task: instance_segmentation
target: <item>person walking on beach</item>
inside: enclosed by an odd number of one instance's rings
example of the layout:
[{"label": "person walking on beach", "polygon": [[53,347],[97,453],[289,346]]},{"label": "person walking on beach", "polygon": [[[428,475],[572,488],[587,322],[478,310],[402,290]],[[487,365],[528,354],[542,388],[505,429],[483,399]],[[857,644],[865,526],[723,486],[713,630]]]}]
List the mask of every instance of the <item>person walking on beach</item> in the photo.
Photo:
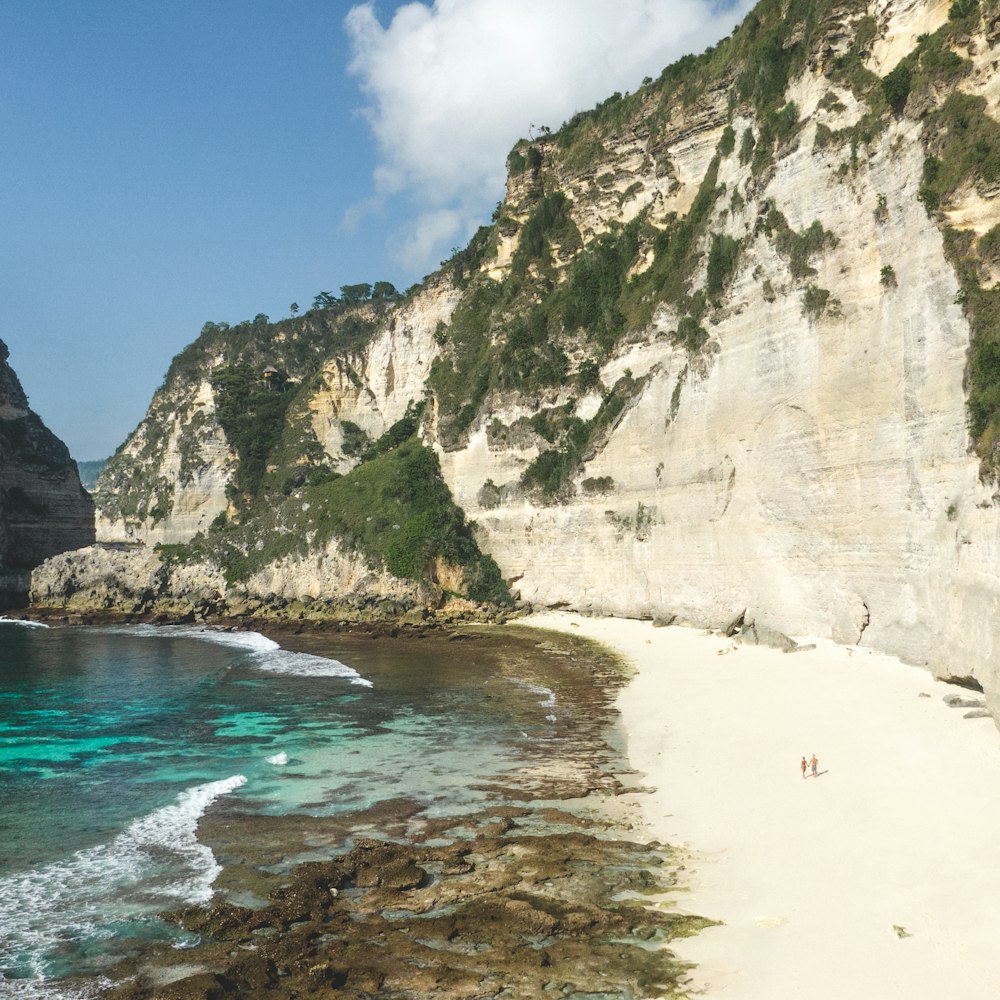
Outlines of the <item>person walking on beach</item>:
[{"label": "person walking on beach", "polygon": [[812,776],[817,777],[818,760],[815,754],[813,754],[809,762]]},{"label": "person walking on beach", "polygon": [[807,766],[807,761],[804,755],[801,760],[801,769],[802,777],[804,780],[806,776]]}]

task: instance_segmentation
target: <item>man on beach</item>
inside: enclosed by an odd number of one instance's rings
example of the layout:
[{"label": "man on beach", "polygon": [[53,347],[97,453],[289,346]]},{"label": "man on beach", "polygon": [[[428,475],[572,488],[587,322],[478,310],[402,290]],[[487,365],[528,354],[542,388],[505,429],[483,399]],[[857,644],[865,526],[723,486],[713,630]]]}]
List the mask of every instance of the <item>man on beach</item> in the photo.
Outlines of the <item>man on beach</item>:
[{"label": "man on beach", "polygon": [[812,776],[817,777],[818,760],[815,754],[813,754],[809,762]]},{"label": "man on beach", "polygon": [[801,768],[802,778],[805,779],[806,775],[807,765],[807,761],[804,755],[801,760]]}]

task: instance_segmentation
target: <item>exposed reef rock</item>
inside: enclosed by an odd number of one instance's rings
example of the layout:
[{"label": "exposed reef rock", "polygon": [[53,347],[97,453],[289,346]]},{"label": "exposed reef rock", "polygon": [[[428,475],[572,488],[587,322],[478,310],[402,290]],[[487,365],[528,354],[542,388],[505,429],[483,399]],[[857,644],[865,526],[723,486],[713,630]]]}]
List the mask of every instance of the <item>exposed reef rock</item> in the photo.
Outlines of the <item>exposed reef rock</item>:
[{"label": "exposed reef rock", "polygon": [[[482,836],[446,847],[410,846],[358,838],[351,852],[333,861],[299,865],[290,883],[274,892],[265,908],[249,909],[225,903],[173,915],[183,928],[198,933],[202,943],[184,951],[182,966],[173,950],[141,965],[132,980],[102,994],[111,1000],[131,1000],[155,994],[165,1000],[207,998],[249,991],[277,999],[326,994],[349,999],[422,997],[461,1000],[500,995],[542,999],[553,994],[634,996],[673,995],[686,973],[667,950],[643,947],[693,933],[707,921],[644,907],[624,898],[661,888],[647,868],[657,862],[653,851],[638,844],[605,840],[580,832],[529,837],[514,831],[508,836]],[[497,810],[493,826],[500,831],[511,828],[510,810]]]},{"label": "exposed reef rock", "polygon": [[0,608],[25,601],[30,569],[56,553],[90,544],[95,538],[92,500],[81,485],[76,465],[64,444],[50,432],[28,405],[28,401],[16,375],[7,362],[9,348],[0,340]]}]

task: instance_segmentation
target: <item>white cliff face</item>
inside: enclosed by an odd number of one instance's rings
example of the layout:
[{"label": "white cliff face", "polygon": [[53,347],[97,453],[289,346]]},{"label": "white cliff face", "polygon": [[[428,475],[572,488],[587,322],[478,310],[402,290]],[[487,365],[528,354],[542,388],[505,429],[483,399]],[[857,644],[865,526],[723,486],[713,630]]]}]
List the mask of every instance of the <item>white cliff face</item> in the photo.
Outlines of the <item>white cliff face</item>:
[{"label": "white cliff face", "polygon": [[[186,542],[200,531],[206,530],[213,520],[230,505],[225,491],[235,468],[235,456],[216,417],[214,396],[210,383],[203,379],[191,395],[173,407],[165,399],[159,409],[168,415],[159,424],[146,420],[124,445],[124,457],[132,471],[116,482],[102,483],[97,510],[97,536],[99,541],[140,541],[149,544]],[[141,509],[134,510],[118,502],[118,496],[128,490],[130,474],[140,476],[150,483],[153,499]],[[166,439],[152,449],[149,439],[154,429]]]},{"label": "white cliff face", "polygon": [[343,421],[350,421],[362,429],[373,440],[406,414],[407,405],[423,398],[431,363],[440,351],[434,337],[440,324],[447,324],[462,292],[448,281],[430,285],[394,312],[365,349],[356,355],[332,358],[324,367],[320,377],[321,385],[308,401],[313,431],[336,471],[348,471],[355,461],[343,453],[344,436]]},{"label": "white cliff face", "polygon": [[[732,153],[719,167],[728,189],[709,228],[747,241],[737,271],[702,355],[691,358],[665,335],[677,318],[665,310],[640,342],[624,347],[601,371],[608,387],[625,371],[649,379],[640,396],[577,479],[576,494],[566,503],[541,506],[514,486],[540,442],[491,444],[482,427],[461,451],[440,453],[446,478],[515,589],[528,601],[630,616],[675,614],[690,622],[719,625],[740,612],[793,634],[819,635],[887,650],[944,676],[975,678],[1000,708],[1000,558],[997,485],[981,483],[968,438],[964,379],[970,330],[956,298],[960,285],[944,255],[942,235],[916,197],[924,156],[916,122],[893,122],[853,170],[841,167],[850,151],[813,147],[818,121],[835,130],[858,116],[857,102],[845,91],[826,113],[819,106],[830,84],[809,72],[787,93],[812,120],[780,156],[763,189]],[[817,274],[798,281],[761,227],[769,199],[796,232],[817,220],[838,242],[811,259]],[[912,39],[941,17],[940,4],[906,6],[879,53],[882,61],[897,59],[896,38]],[[1000,222],[1000,202],[978,191],[965,221],[981,233]],[[825,311],[807,315],[805,297],[810,285],[831,292]],[[613,490],[587,495],[581,481],[611,478]],[[726,204],[735,187],[746,202],[743,208]],[[481,489],[488,479],[501,489],[502,500]]]}]

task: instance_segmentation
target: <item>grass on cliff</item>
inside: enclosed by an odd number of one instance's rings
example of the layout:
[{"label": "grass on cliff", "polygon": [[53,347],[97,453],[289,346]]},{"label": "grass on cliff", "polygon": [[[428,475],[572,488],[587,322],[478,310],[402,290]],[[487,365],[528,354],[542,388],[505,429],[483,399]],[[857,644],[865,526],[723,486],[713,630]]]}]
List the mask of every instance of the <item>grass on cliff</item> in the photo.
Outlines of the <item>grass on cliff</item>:
[{"label": "grass on cliff", "polygon": [[967,398],[970,436],[986,470],[995,476],[1000,470],[1000,284],[992,283],[991,269],[996,266],[995,237],[988,233],[977,240],[971,232],[949,228],[942,213],[960,196],[978,189],[990,192],[1000,181],[1000,125],[988,111],[985,98],[957,89],[972,65],[952,50],[951,45],[961,46],[968,34],[982,29],[985,16],[995,14],[997,3],[981,4],[971,0],[962,0],[952,5],[950,21],[931,36],[923,38],[909,60],[912,69],[909,93],[932,105],[925,115],[923,137],[926,152],[919,198],[944,231],[946,255],[954,267],[961,287],[956,301],[961,305],[969,322],[972,334],[967,367]]},{"label": "grass on cliff", "polygon": [[[255,381],[268,365],[290,377],[290,391],[316,373],[330,355],[363,349],[392,305],[387,301],[352,304],[339,301],[328,308],[309,310],[306,314],[272,323],[264,314],[238,324],[207,322],[196,339],[175,356],[138,432],[121,445],[102,471],[97,486],[101,507],[108,516],[135,525],[150,517],[154,522],[167,516],[172,507],[173,485],[153,470],[158,468],[176,421],[182,430],[175,444],[182,457],[181,481],[203,467],[202,438],[206,428],[199,423],[195,409],[196,391],[202,380],[213,378],[224,386],[221,422],[242,463],[233,488],[235,497],[245,505],[251,503],[260,488],[268,461],[268,450],[280,441],[284,411],[293,401],[289,396],[266,398],[254,396]],[[226,358],[225,367],[217,367],[219,357]]]},{"label": "grass on cliff", "polygon": [[645,384],[645,380],[636,380],[627,372],[611,390],[605,391],[599,410],[591,420],[585,421],[572,414],[570,406],[539,411],[532,419],[532,427],[543,439],[558,446],[542,451],[526,468],[521,477],[521,486],[543,498],[552,499],[564,496],[569,492],[573,479],[586,459],[597,450],[601,441],[616,425],[625,412],[629,403],[637,397]]},{"label": "grass on cliff", "polygon": [[[442,353],[433,363],[428,384],[438,398],[441,439],[447,447],[459,446],[493,389],[534,394],[547,388],[566,388],[575,378],[585,389],[594,386],[586,377],[596,362],[591,356],[574,372],[564,346],[581,337],[599,359],[612,353],[627,331],[646,326],[660,303],[675,304],[682,315],[674,338],[690,350],[697,351],[708,337],[700,323],[707,305],[704,295],[690,295],[690,283],[701,256],[701,247],[712,209],[725,188],[717,184],[719,159],[711,162],[689,212],[661,230],[651,226],[644,215],[580,248],[565,223],[566,198],[540,197],[536,226],[524,225],[532,239],[523,238],[508,277],[500,283],[481,276],[474,280],[441,335]],[[709,249],[709,281],[717,298],[732,275],[740,247],[732,238],[716,237]],[[552,253],[557,247],[561,254],[576,253],[559,284],[552,278]],[[648,251],[651,265],[633,276],[633,269]],[[567,436],[567,449],[576,448]]]},{"label": "grass on cliff", "polygon": [[239,462],[230,486],[230,494],[248,504],[257,496],[263,480],[270,454],[281,438],[286,414],[298,391],[299,385],[289,385],[285,379],[274,379],[274,385],[266,384],[259,371],[246,364],[232,364],[215,370],[212,375],[212,386],[215,394],[216,414],[229,443],[237,453]]},{"label": "grass on cliff", "polygon": [[[446,447],[460,446],[494,388],[534,394],[547,388],[565,388],[584,375],[567,362],[568,347],[583,338],[592,349],[587,365],[612,353],[628,331],[646,327],[661,304],[673,305],[679,314],[675,342],[696,352],[708,338],[702,319],[709,306],[719,305],[742,249],[738,242],[721,234],[712,237],[707,249],[708,283],[705,296],[694,293],[690,284],[705,251],[708,222],[724,187],[718,183],[719,156],[712,160],[689,212],[658,229],[641,216],[582,246],[565,193],[551,189],[553,170],[585,170],[608,155],[606,140],[625,133],[640,117],[649,125],[651,152],[656,156],[656,137],[668,125],[678,106],[687,106],[713,89],[731,87],[733,101],[750,107],[759,115],[759,136],[750,147],[756,170],[771,160],[776,145],[791,138],[799,127],[798,110],[783,98],[789,79],[802,68],[832,15],[846,12],[856,19],[863,9],[860,0],[763,0],[729,37],[699,56],[684,57],[632,94],[614,94],[591,111],[577,114],[552,135],[545,129],[539,141],[518,143],[507,161],[513,177],[530,174],[529,195],[536,200],[522,231],[509,276],[501,283],[473,275],[465,297],[442,334],[442,354],[433,364],[429,384],[439,403],[441,438]],[[734,152],[736,135],[731,128],[722,134],[720,157]],[[567,466],[579,434],[566,427]],[[792,247],[795,260],[812,252]],[[568,263],[560,277],[556,264]]]},{"label": "grass on cliff", "polygon": [[305,486],[273,508],[261,510],[243,525],[218,528],[187,546],[170,547],[163,550],[172,560],[212,559],[220,563],[229,584],[240,583],[276,561],[323,550],[335,538],[345,550],[361,554],[375,570],[381,566],[398,578],[431,584],[436,559],[464,569],[465,595],[475,600],[509,606],[511,599],[494,559],[482,553],[462,510],[454,503],[433,450],[424,446],[414,432],[403,439],[402,433],[415,418],[411,413],[370,448],[368,458],[348,474]]}]

